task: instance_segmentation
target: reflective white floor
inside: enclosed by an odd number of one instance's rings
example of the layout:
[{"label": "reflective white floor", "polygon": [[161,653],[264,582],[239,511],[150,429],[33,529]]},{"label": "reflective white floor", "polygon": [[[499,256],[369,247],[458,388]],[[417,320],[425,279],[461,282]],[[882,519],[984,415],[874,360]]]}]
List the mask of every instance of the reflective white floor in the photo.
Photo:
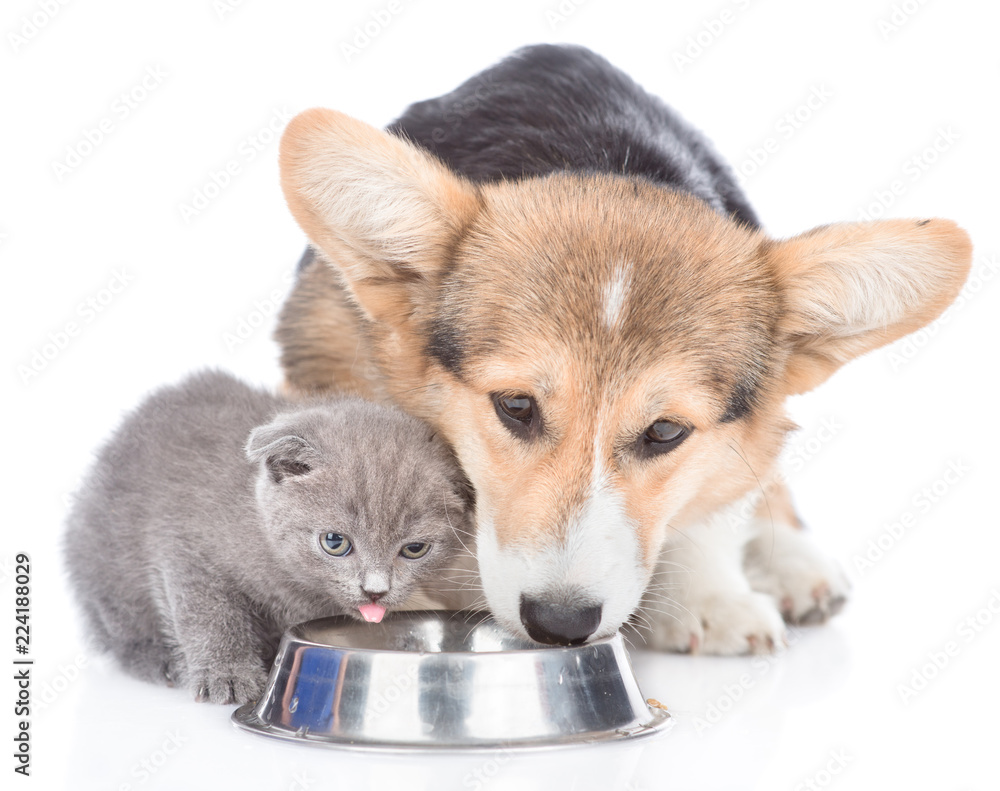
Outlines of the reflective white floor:
[{"label": "reflective white floor", "polygon": [[480,789],[655,789],[678,788],[763,789],[824,787],[994,789],[997,730],[992,715],[1000,699],[993,675],[1000,650],[1000,628],[965,646],[947,669],[905,705],[895,686],[910,680],[891,659],[894,647],[865,648],[863,620],[848,611],[835,626],[802,630],[782,657],[727,659],[632,653],[643,692],[668,704],[677,722],[670,732],[625,744],[546,751],[432,755],[359,753],[286,744],[236,731],[229,723],[230,708],[194,704],[185,693],[136,683],[103,662],[93,661],[37,715],[37,761],[54,788],[155,789],[271,788],[276,789]]}]

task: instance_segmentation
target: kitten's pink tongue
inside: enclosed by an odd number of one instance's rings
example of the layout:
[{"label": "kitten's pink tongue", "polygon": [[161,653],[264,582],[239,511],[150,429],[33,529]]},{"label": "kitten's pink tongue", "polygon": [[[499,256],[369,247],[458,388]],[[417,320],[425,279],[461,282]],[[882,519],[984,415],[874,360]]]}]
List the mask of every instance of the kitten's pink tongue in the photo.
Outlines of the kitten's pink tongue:
[{"label": "kitten's pink tongue", "polygon": [[359,610],[363,617],[367,622],[380,623],[386,611],[384,607],[376,603],[371,603],[359,606]]}]

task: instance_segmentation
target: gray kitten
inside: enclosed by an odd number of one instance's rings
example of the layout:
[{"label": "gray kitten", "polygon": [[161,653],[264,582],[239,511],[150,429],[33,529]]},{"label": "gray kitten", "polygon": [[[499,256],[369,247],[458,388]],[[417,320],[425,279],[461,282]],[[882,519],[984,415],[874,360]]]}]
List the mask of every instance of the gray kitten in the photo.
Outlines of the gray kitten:
[{"label": "gray kitten", "polygon": [[309,619],[343,613],[377,622],[386,609],[401,606],[422,583],[439,578],[462,546],[457,532],[468,530],[471,508],[467,485],[450,452],[426,424],[395,409],[352,398],[292,404],[220,372],[204,372],[155,393],[130,414],[100,452],[71,509],[64,545],[71,582],[98,646],[111,652],[130,673],[145,679],[190,687],[199,699],[225,703],[253,701],[262,689],[281,634],[287,626]]}]

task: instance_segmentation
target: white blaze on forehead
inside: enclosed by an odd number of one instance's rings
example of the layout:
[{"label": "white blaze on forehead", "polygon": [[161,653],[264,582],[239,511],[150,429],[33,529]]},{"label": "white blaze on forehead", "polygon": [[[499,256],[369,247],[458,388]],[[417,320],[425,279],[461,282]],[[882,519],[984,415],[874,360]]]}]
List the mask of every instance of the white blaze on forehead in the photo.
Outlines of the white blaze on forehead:
[{"label": "white blaze on forehead", "polygon": [[628,299],[631,285],[631,265],[620,263],[614,267],[611,280],[606,284],[603,297],[603,315],[606,326],[611,330],[616,329],[620,323],[624,307]]}]

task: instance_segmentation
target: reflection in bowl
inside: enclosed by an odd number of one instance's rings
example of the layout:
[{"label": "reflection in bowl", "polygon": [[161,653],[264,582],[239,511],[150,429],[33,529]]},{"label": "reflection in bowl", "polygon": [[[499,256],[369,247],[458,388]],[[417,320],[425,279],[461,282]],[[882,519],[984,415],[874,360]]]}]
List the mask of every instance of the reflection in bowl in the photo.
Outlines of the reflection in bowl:
[{"label": "reflection in bowl", "polygon": [[647,705],[638,688],[620,635],[578,647],[553,647],[528,643],[503,631],[486,613],[392,612],[377,626],[346,617],[322,619],[295,626],[285,634],[263,696],[256,704],[243,706],[233,714],[234,723],[242,729],[274,737],[317,744],[383,749],[541,747],[630,739],[661,730],[672,721],[664,709]]}]

